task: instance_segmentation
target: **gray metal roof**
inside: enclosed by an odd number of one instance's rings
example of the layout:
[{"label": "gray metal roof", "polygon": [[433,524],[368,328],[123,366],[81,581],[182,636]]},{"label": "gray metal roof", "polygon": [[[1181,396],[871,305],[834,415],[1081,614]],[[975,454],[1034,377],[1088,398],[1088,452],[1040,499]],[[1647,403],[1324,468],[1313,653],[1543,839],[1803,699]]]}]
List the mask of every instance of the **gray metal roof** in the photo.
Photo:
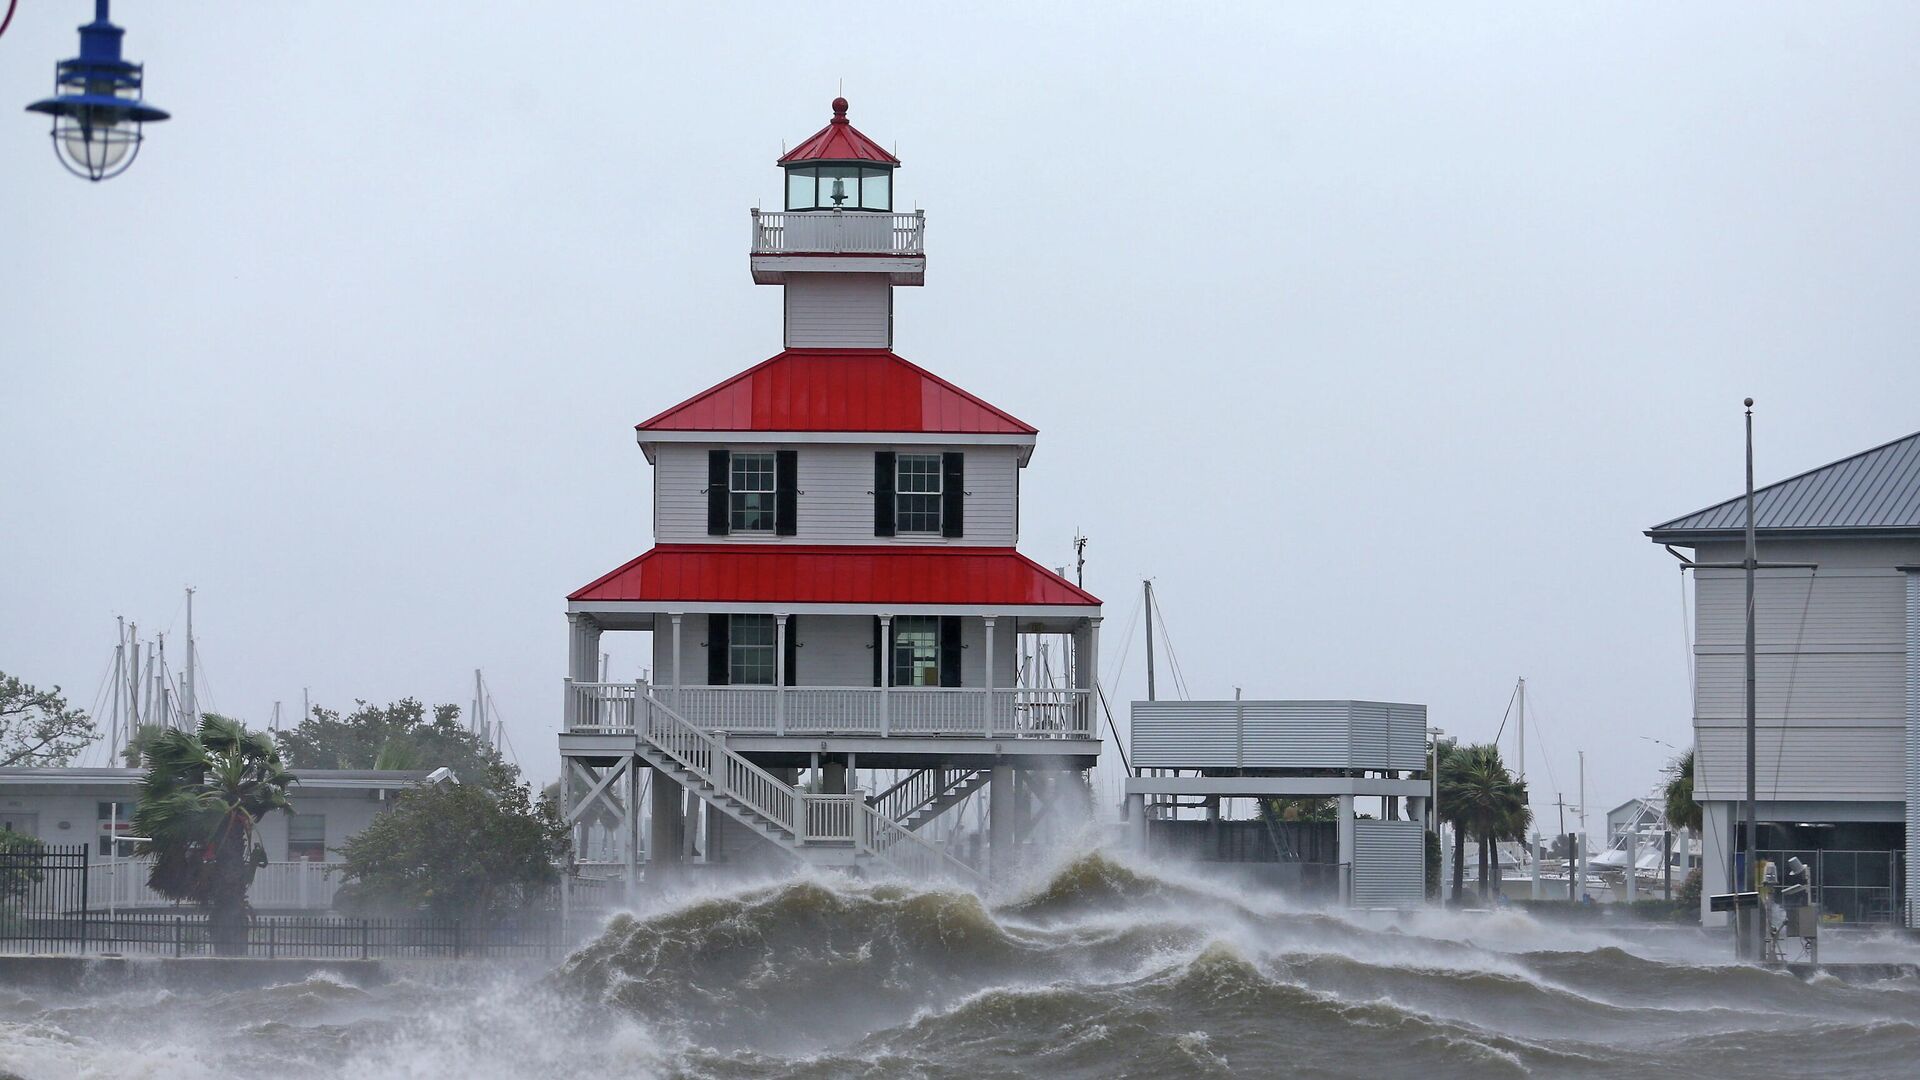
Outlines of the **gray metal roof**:
[{"label": "gray metal roof", "polygon": [[[1872,533],[1920,529],[1920,436],[1919,432],[1756,490],[1755,513],[1756,530],[1771,532]],[[1744,495],[1652,527],[1646,534],[1656,542],[1672,542],[1740,534],[1745,528]]]},{"label": "gray metal roof", "polygon": [[[0,767],[0,786],[23,785],[134,785],[144,776],[145,770],[136,768],[103,767]],[[308,788],[359,789],[400,788],[422,781],[427,777],[428,771],[348,770],[331,769],[293,769],[292,773],[301,786]]]}]

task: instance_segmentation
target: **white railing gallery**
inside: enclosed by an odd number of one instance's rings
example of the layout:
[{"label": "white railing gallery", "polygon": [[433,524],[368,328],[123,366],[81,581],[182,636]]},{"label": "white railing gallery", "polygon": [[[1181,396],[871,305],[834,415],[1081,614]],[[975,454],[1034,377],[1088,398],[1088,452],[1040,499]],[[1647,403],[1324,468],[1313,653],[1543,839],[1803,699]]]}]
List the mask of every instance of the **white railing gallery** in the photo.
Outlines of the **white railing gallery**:
[{"label": "white railing gallery", "polygon": [[[636,736],[725,797],[741,805],[789,836],[796,847],[811,844],[850,844],[914,873],[936,873],[978,879],[971,867],[882,816],[857,795],[807,793],[791,787],[726,746],[723,738],[694,724],[661,701],[657,693],[640,684],[631,698],[588,695],[588,701],[628,701],[639,722],[632,730]],[[586,730],[607,731],[609,726],[596,724]]]},{"label": "white railing gallery", "polygon": [[[254,908],[264,910],[323,910],[329,908],[341,884],[339,862],[294,861],[271,862],[257,868],[247,899]],[[142,908],[171,906],[173,902],[146,885],[154,863],[148,857],[93,861],[88,868],[88,907],[97,910]]]},{"label": "white railing gallery", "polygon": [[565,721],[570,732],[624,734],[634,731],[635,700],[650,692],[671,706],[695,728],[732,734],[930,736],[1036,739],[1095,739],[1092,696],[1086,690],[1067,688],[988,689],[983,688],[698,686],[675,690],[638,683],[568,682]]},{"label": "white railing gallery", "polygon": [[919,255],[924,253],[924,212],[844,211],[767,212],[752,210],[752,254],[825,253]]}]

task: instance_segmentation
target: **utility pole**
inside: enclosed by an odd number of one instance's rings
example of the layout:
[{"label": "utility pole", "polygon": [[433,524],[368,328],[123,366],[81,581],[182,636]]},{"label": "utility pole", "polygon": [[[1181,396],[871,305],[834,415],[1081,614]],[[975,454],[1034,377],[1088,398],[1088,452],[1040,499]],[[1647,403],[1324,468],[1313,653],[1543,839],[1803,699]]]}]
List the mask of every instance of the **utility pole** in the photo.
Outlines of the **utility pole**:
[{"label": "utility pole", "polygon": [[484,731],[483,692],[481,670],[476,668],[474,672],[474,694],[472,710],[470,717],[470,732],[475,735],[482,735]]},{"label": "utility pole", "polygon": [[[1746,785],[1743,828],[1744,868],[1739,844],[1728,852],[1728,882],[1733,894],[1757,893],[1757,792],[1756,737],[1757,719],[1756,576],[1757,569],[1817,569],[1817,563],[1763,563],[1758,560],[1755,511],[1753,414],[1754,398],[1745,398],[1745,496],[1744,559],[1735,563],[1701,563],[1682,558],[1683,569],[1738,569],[1744,572],[1745,598],[1745,721]],[[1757,907],[1735,906],[1735,935],[1736,957],[1757,961],[1761,955],[1762,921]]]},{"label": "utility pole", "polygon": [[1147,697],[1149,701],[1157,700],[1155,690],[1153,597],[1150,579],[1143,581],[1143,600],[1146,619],[1146,659]]},{"label": "utility pole", "polygon": [[1587,830],[1587,807],[1585,795],[1584,774],[1584,749],[1578,752],[1579,767],[1578,812],[1578,820],[1580,827],[1580,831],[1584,837]]}]

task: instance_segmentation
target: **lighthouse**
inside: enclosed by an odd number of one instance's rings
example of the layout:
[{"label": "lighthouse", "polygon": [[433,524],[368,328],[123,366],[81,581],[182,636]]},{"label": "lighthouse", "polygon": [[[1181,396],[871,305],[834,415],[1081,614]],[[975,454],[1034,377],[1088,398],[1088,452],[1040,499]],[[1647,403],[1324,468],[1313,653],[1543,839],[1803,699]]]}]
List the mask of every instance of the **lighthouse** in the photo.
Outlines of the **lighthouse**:
[{"label": "lighthouse", "polygon": [[[1021,479],[1038,441],[1034,426],[893,352],[893,289],[925,285],[925,213],[896,209],[898,158],[854,127],[840,97],[827,124],[776,161],[784,176],[782,210],[751,210],[750,271],[754,282],[781,289],[784,335],[778,353],[637,424],[637,442],[653,472],[654,546],[567,597],[570,643],[560,747],[564,812],[577,834],[598,827],[612,872],[628,884],[671,875],[688,862],[724,865],[793,861],[978,882],[1018,864],[1047,817],[1086,811],[1086,773],[1101,751],[1095,720],[1100,601],[1017,551]],[[651,634],[651,680],[602,682],[601,635],[613,631]]]}]

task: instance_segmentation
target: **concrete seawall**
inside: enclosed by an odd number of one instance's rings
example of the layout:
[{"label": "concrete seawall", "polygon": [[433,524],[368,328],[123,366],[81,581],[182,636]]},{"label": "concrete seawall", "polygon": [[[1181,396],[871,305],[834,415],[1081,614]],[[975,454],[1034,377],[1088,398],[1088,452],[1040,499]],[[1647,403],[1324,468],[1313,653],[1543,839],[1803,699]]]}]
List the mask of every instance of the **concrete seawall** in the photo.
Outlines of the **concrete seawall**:
[{"label": "concrete seawall", "polygon": [[115,990],[138,985],[183,989],[232,989],[297,982],[323,972],[351,985],[366,987],[385,983],[391,976],[382,960],[326,960],[204,957],[133,957],[49,955],[0,955],[0,985],[71,991]]}]

